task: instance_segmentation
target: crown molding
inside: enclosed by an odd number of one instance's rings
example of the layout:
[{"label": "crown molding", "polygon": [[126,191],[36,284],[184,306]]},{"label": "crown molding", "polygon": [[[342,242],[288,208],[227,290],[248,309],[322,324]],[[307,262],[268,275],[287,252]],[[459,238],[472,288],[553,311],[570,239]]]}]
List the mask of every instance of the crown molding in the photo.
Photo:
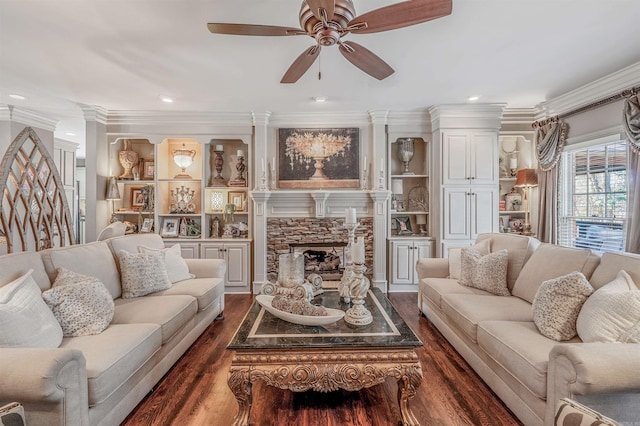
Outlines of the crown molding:
[{"label": "crown molding", "polygon": [[174,124],[207,125],[230,126],[253,126],[253,118],[251,113],[217,112],[181,111],[151,111],[119,110],[115,111],[109,110],[107,116],[107,125],[161,125]]},{"label": "crown molding", "polygon": [[267,111],[263,112],[253,112],[251,113],[252,117],[252,122],[254,126],[265,126],[269,124],[269,120],[271,116],[271,112],[270,111]]},{"label": "crown molding", "polygon": [[324,112],[304,112],[282,113],[273,113],[269,122],[270,126],[274,127],[283,126],[292,126],[290,125],[316,127],[355,126],[360,127],[367,126],[371,123],[370,116],[367,112],[338,112],[334,111]]},{"label": "crown molding", "polygon": [[564,94],[539,104],[535,107],[536,119],[540,119],[551,116],[560,115],[588,104],[613,95],[617,93],[635,86],[640,85],[640,61],[629,66],[594,81]]},{"label": "crown molding", "polygon": [[448,104],[433,106],[428,109],[431,120],[432,129],[435,130],[441,128],[456,128],[460,129],[467,128],[497,130],[501,128],[501,121],[506,104],[501,103],[497,104]]},{"label": "crown molding", "polygon": [[83,113],[83,115],[86,121],[94,121],[106,125],[107,123],[108,110],[99,106],[95,105],[91,105],[79,104],[79,106]]},{"label": "crown molding", "polygon": [[534,108],[505,108],[502,117],[502,124],[522,124],[531,125],[535,120],[535,115],[536,113]]},{"label": "crown molding", "polygon": [[58,121],[31,110],[18,107],[11,105],[0,105],[0,120],[5,121],[17,122],[23,125],[54,132]]},{"label": "crown molding", "polygon": [[425,109],[421,110],[403,111],[391,111],[388,116],[387,124],[391,126],[414,126],[421,127],[430,126],[430,121],[431,123],[429,112]]}]

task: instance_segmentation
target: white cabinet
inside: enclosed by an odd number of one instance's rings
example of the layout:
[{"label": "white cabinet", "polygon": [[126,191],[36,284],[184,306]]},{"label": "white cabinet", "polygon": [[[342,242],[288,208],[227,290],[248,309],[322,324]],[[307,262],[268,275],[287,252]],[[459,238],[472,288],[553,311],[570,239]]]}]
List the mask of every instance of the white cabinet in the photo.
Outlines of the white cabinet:
[{"label": "white cabinet", "polygon": [[443,188],[443,240],[475,240],[478,234],[482,233],[495,232],[498,212],[496,208],[499,196],[497,187],[487,186],[451,186]]},{"label": "white cabinet", "polygon": [[180,244],[181,253],[181,257],[187,259],[195,259],[199,258],[199,243],[190,243],[181,241],[177,242],[165,241],[165,247],[170,247],[178,243]]},{"label": "white cabinet", "polygon": [[389,243],[389,251],[391,252],[390,263],[390,275],[389,280],[391,285],[406,284],[413,285],[418,284],[418,278],[416,270],[416,262],[422,258],[429,258],[433,256],[433,239],[422,238],[420,239],[391,239]]},{"label": "white cabinet", "polygon": [[235,292],[250,292],[250,242],[221,242],[219,243],[201,243],[201,249],[200,258],[213,259],[225,259],[227,267],[225,281],[225,287],[226,291]]},{"label": "white cabinet", "polygon": [[498,168],[497,164],[498,154],[498,144],[496,132],[476,131],[448,131],[443,131],[442,138],[442,185],[449,185],[474,184],[472,185],[495,184],[498,180]]}]

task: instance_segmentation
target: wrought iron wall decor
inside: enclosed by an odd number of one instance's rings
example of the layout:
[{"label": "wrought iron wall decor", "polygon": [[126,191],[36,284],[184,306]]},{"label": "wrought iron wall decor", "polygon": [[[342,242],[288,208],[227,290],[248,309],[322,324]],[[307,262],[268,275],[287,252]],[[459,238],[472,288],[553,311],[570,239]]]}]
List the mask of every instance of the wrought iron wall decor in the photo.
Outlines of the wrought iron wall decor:
[{"label": "wrought iron wall decor", "polygon": [[32,127],[25,127],[7,149],[0,167],[0,231],[6,235],[8,253],[23,251],[38,251],[53,247],[59,247],[74,244],[73,218],[71,216],[62,181],[52,158]]}]

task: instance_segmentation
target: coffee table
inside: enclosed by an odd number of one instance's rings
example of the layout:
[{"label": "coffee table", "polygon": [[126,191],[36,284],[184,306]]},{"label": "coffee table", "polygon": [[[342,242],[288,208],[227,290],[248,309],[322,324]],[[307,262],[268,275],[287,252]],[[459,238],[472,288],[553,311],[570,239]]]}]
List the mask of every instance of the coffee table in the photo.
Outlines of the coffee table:
[{"label": "coffee table", "polygon": [[[355,391],[382,383],[390,376],[398,381],[398,401],[403,425],[420,425],[410,408],[409,404],[422,380],[422,367],[415,351],[422,343],[379,289],[375,288],[368,292],[364,305],[372,312],[374,322],[366,326],[351,326],[342,319],[333,324],[322,326],[305,326],[289,323],[270,314],[255,301],[242,322],[227,349],[235,351],[228,376],[228,384],[239,404],[239,410],[233,425],[248,425],[252,401],[252,384],[261,381],[271,386],[298,392],[310,390],[325,392],[341,389]],[[320,303],[326,307],[346,310],[350,306],[341,302],[337,290],[327,290],[314,299],[314,303]]]}]

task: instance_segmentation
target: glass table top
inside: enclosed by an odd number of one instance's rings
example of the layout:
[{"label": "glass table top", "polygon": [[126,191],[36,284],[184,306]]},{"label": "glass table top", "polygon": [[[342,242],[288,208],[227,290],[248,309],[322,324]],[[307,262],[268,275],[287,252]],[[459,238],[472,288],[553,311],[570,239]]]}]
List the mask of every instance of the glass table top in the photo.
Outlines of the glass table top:
[{"label": "glass table top", "polygon": [[[407,347],[423,346],[421,342],[381,291],[377,287],[369,290],[365,303],[366,308],[372,313],[373,322],[365,326],[355,326],[348,324],[342,319],[332,324],[321,326],[307,326],[290,323],[274,316],[261,307],[255,300],[227,348],[232,349],[272,349],[295,348],[322,348],[326,347],[343,348]],[[315,297],[312,303],[346,311],[351,305],[341,302],[338,291],[334,289],[325,289],[324,293]]]}]

